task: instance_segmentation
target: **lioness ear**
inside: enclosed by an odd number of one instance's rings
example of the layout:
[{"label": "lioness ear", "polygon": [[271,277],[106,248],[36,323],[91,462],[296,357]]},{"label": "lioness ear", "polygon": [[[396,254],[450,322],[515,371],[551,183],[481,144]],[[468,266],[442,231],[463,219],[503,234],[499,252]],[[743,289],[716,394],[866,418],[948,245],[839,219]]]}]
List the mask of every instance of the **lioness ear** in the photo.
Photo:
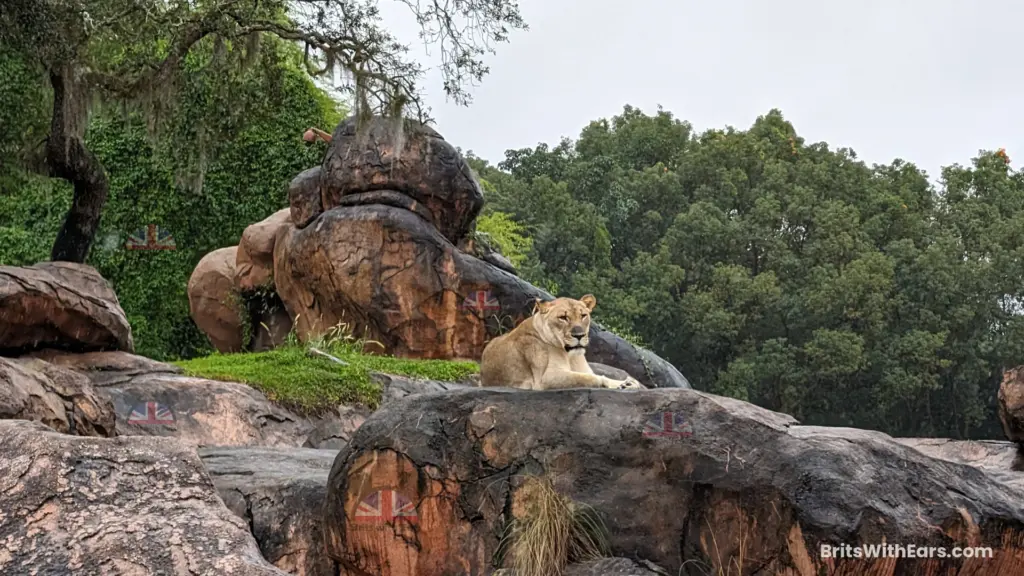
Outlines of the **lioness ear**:
[{"label": "lioness ear", "polygon": [[534,305],[533,314],[539,313],[546,313],[550,308],[551,304],[550,302],[546,302],[539,298],[536,298]]},{"label": "lioness ear", "polygon": [[582,303],[587,306],[588,309],[593,310],[596,305],[596,298],[590,294],[582,296],[581,301]]}]

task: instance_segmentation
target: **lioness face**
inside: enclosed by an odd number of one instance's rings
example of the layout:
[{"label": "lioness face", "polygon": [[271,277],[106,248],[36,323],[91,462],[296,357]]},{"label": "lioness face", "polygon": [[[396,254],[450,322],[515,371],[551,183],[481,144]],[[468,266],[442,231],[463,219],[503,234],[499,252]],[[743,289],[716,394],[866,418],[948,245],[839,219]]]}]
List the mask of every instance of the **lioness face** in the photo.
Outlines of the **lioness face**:
[{"label": "lioness face", "polygon": [[584,354],[589,343],[590,313],[596,304],[596,300],[594,296],[588,294],[579,300],[568,298],[559,298],[549,302],[538,302],[538,309],[545,323],[549,328],[552,335],[558,338],[566,351],[571,354]]}]

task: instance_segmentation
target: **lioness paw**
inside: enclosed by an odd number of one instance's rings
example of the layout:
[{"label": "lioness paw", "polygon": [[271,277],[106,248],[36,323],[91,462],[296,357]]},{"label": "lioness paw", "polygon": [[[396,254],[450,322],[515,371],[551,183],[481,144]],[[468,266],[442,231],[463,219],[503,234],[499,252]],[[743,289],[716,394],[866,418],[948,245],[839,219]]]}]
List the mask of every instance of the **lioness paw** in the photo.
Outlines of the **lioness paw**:
[{"label": "lioness paw", "polygon": [[622,390],[630,389],[641,390],[646,389],[645,387],[632,377],[627,377],[627,379],[621,382],[616,388]]}]

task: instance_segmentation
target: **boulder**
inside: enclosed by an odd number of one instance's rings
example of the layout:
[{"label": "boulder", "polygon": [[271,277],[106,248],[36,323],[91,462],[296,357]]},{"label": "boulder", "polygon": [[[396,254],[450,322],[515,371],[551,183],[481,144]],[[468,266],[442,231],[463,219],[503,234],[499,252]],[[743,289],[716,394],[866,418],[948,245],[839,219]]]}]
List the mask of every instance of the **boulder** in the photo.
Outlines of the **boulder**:
[{"label": "boulder", "polygon": [[1004,376],[998,392],[998,410],[1004,432],[1009,440],[1024,445],[1024,365],[1004,372]]},{"label": "boulder", "polygon": [[37,423],[12,420],[0,423],[0,574],[113,574],[125,575],[232,574],[240,576],[285,576],[284,572],[263,560],[245,522],[226,509],[194,449],[165,438],[89,438],[60,434]]},{"label": "boulder", "polygon": [[321,169],[318,165],[302,172],[291,181],[288,192],[291,218],[291,222],[298,228],[304,228],[324,211],[320,191]]},{"label": "boulder", "polygon": [[[827,574],[926,575],[943,574],[1004,575],[1024,572],[1024,490],[998,480],[984,469],[929,457],[881,433],[854,429],[802,426],[790,417],[735,400],[690,390],[613,391],[584,389],[532,392],[495,389],[469,389],[420,395],[391,403],[370,415],[339,455],[330,473],[325,511],[327,550],[351,574],[397,575],[486,574],[523,477],[540,473],[553,478],[557,490],[598,510],[608,528],[612,554],[649,560],[673,574]],[[884,542],[943,547],[990,546],[995,558],[828,558],[820,547]],[[388,514],[367,515],[382,498],[393,504]]]},{"label": "boulder", "polygon": [[101,388],[102,392],[110,397],[115,409],[118,435],[172,436],[184,443],[199,446],[215,445],[232,446],[281,446],[298,447],[307,446],[316,427],[309,419],[274,404],[262,393],[244,384],[160,373],[137,376],[127,383]]},{"label": "boulder", "polygon": [[[370,194],[356,203],[370,204],[397,201],[421,215],[449,241],[456,243],[466,235],[483,206],[484,199],[480,187],[468,165],[456,149],[432,128],[409,120],[369,119],[361,127],[354,116],[347,119],[336,128],[322,165],[320,187],[323,208],[327,210],[343,205],[345,195]],[[380,191],[392,191],[391,195],[372,194]]]},{"label": "boulder", "polygon": [[[458,250],[432,226],[411,211],[391,206],[376,205],[333,208],[320,215],[315,225],[283,232],[275,248],[275,276],[281,297],[303,338],[343,321],[356,329],[359,335],[382,344],[387,353],[410,358],[478,359],[489,339],[512,328],[532,313],[535,298],[550,300],[552,296],[513,275]],[[690,387],[685,378],[672,366],[650,352],[637,348],[596,324],[592,326],[588,359],[624,370],[648,387]]]},{"label": "boulder", "polygon": [[273,261],[274,245],[278,231],[291,222],[291,210],[286,208],[276,212],[265,219],[249,226],[244,230],[236,252],[235,267],[235,288],[240,292],[249,292],[261,289],[273,289]]},{"label": "boulder", "polygon": [[45,262],[27,267],[0,266],[0,353],[12,355],[40,348],[55,348],[76,351],[114,350],[133,351],[134,347],[130,327],[111,285],[93,268],[87,265],[65,262]]},{"label": "boulder", "polygon": [[899,443],[909,446],[930,457],[973,466],[984,469],[997,479],[1005,483],[1024,489],[1024,448],[1011,442],[986,440],[956,440],[941,438],[893,438]]},{"label": "boulder", "polygon": [[254,447],[250,448],[233,448],[217,447],[198,450],[200,455],[222,499],[229,509],[248,524],[264,558],[282,570],[296,576],[334,576],[339,573],[336,564],[325,552],[322,527],[323,515],[322,504],[326,495],[327,478],[337,450]]},{"label": "boulder", "polygon": [[115,424],[114,409],[109,399],[97,393],[88,379],[77,372],[34,358],[15,360],[0,357],[0,419],[12,419],[37,421],[61,433],[106,437],[115,435]]},{"label": "boulder", "polygon": [[241,351],[244,345],[243,324],[244,310],[235,288],[235,267],[237,246],[214,250],[202,258],[191,275],[187,288],[191,317],[196,324],[207,336],[214,347],[220,352],[225,353]]},{"label": "boulder", "polygon": [[142,356],[119,351],[76,354],[53,350],[38,350],[26,356],[42,359],[52,364],[73,370],[82,374],[89,378],[95,386],[107,386],[127,383],[137,376],[148,374],[181,374],[183,369],[174,365],[156,361]]}]

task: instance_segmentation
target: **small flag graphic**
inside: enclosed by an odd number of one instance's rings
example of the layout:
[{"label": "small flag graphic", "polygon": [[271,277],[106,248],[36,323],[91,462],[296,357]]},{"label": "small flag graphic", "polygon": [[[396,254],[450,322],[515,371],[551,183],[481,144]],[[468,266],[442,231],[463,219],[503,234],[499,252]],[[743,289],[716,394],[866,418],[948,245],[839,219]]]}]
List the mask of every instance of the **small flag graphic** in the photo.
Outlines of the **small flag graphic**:
[{"label": "small flag graphic", "polygon": [[487,290],[480,290],[472,293],[464,299],[461,305],[462,309],[470,309],[480,311],[496,311],[501,309],[501,305],[497,299],[493,297],[491,291]]},{"label": "small flag graphic", "polygon": [[379,523],[393,523],[400,520],[415,524],[418,517],[413,503],[396,491],[384,489],[369,495],[360,502],[355,513],[355,522],[364,524]]},{"label": "small flag graphic", "polygon": [[648,417],[643,430],[643,437],[668,438],[677,438],[688,437],[692,435],[692,428],[681,413],[665,412],[654,414]]},{"label": "small flag graphic", "polygon": [[155,224],[150,224],[145,227],[139,229],[129,237],[125,245],[128,250],[174,250],[176,245],[172,235]]},{"label": "small flag graphic", "polygon": [[137,404],[133,409],[128,418],[128,423],[134,425],[152,425],[159,424],[170,425],[175,423],[175,418],[173,412],[165,406],[159,403],[153,401],[149,402]]}]

